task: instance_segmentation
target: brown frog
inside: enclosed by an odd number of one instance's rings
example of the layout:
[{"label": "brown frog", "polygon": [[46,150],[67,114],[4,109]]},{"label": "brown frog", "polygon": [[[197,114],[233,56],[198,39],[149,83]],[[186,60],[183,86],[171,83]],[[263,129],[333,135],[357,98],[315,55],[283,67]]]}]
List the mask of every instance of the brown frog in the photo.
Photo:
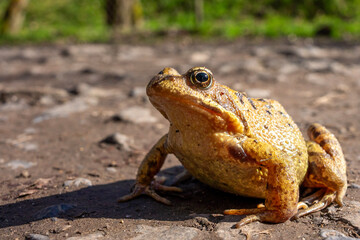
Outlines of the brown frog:
[{"label": "brown frog", "polygon": [[[244,92],[238,92],[216,82],[211,71],[203,67],[194,67],[182,76],[174,68],[165,68],[152,79],[147,87],[147,94],[151,102],[170,123],[169,132],[156,143],[146,156],[139,168],[134,189],[130,194],[122,197],[118,201],[126,201],[144,193],[163,203],[170,204],[168,200],[158,195],[154,190],[173,191],[181,191],[181,189],[171,186],[165,186],[154,180],[154,176],[158,173],[167,155],[171,153],[176,156],[191,175],[209,186],[238,195],[265,199],[265,204],[260,204],[256,209],[235,209],[225,210],[223,214],[238,215],[248,215],[235,226],[239,227],[254,221],[278,223],[323,209],[334,201],[341,206],[347,188],[346,165],[340,144],[333,134],[320,124],[312,124],[308,130],[310,141],[305,141],[298,127],[280,104],[274,100],[255,98],[248,98]],[[316,189],[315,193],[299,201],[299,186]]]}]

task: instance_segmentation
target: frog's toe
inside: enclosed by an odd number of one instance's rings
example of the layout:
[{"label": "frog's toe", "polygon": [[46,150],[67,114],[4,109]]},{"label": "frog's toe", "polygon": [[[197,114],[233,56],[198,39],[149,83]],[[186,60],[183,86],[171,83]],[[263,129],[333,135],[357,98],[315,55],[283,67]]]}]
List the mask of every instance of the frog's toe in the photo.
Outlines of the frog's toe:
[{"label": "frog's toe", "polygon": [[294,216],[293,215],[292,220],[295,219],[297,219],[305,215],[319,211],[327,207],[328,206],[335,200],[336,196],[336,192],[328,191],[327,191],[319,201],[315,200],[312,202],[316,202],[314,204],[304,210],[300,211]]},{"label": "frog's toe", "polygon": [[[147,186],[146,186],[139,184],[135,184],[135,186],[133,190],[130,194],[124,196],[118,199],[118,202],[123,202],[131,200],[141,195],[147,195],[151,197],[157,201],[167,205],[171,205],[171,202],[167,199],[162,197],[155,192],[152,186],[153,185]],[[161,187],[158,186],[157,189],[161,189],[163,187],[167,187],[165,186],[160,185]]]},{"label": "frog's toe", "polygon": [[183,190],[182,189],[178,187],[162,185],[160,182],[154,181],[152,184],[153,188],[156,190],[158,190],[166,192],[183,192]]},{"label": "frog's toe", "polygon": [[304,202],[300,202],[297,204],[297,208],[298,210],[301,209],[307,209],[308,207],[308,205]]},{"label": "frog's toe", "polygon": [[121,197],[116,201],[121,202],[123,202],[131,200],[145,193],[147,186],[144,186],[140,184],[135,184],[135,185],[131,193]]},{"label": "frog's toe", "polygon": [[270,210],[268,208],[260,206],[260,208],[250,209],[232,209],[226,210],[225,209],[224,214],[229,215],[248,215],[235,225],[238,228],[252,222],[257,221],[271,223],[279,223],[284,222],[291,218],[296,212],[296,208],[292,209],[288,209]]},{"label": "frog's toe", "polygon": [[261,216],[261,214],[267,209],[261,205],[259,206],[258,204],[258,208],[254,209],[229,209],[224,211],[224,214],[227,215],[248,215],[235,225],[236,228],[240,228],[240,227],[255,221],[262,221]]},{"label": "frog's toe", "polygon": [[224,214],[227,215],[247,215],[260,213],[265,211],[265,207],[259,207],[261,208],[251,209],[229,209],[224,211]]},{"label": "frog's toe", "polygon": [[167,199],[163,197],[162,197],[155,192],[155,190],[158,190],[166,192],[182,192],[182,189],[177,187],[170,186],[166,186],[161,184],[161,181],[156,181],[154,180],[149,186],[138,183],[136,183],[131,193],[122,197],[118,199],[118,202],[123,202],[128,201],[137,197],[141,195],[147,195],[151,197],[157,201],[167,205],[171,205],[171,202]]},{"label": "frog's toe", "polygon": [[262,221],[261,220],[260,216],[256,215],[248,215],[235,225],[236,228],[239,228],[243,226],[252,222],[258,221]]},{"label": "frog's toe", "polygon": [[171,205],[171,201],[163,197],[162,197],[155,192],[154,190],[150,189],[149,190],[144,192],[144,194],[145,194],[151,197],[157,201],[162,203],[166,205]]},{"label": "frog's toe", "polygon": [[311,205],[309,204],[312,204],[316,202],[323,197],[326,191],[326,189],[321,189],[317,191],[312,194],[301,199],[301,202]]}]

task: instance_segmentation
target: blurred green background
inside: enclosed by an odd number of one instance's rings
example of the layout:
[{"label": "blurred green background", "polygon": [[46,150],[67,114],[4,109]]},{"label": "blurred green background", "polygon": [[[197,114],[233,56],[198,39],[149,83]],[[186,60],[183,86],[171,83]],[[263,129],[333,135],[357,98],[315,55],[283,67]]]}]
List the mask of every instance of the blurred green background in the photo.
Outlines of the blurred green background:
[{"label": "blurred green background", "polygon": [[[189,35],[205,39],[215,38],[226,39],[234,39],[240,37],[256,36],[267,37],[312,37],[321,36],[342,39],[359,39],[360,33],[360,0],[305,0],[301,1],[283,0],[204,0],[200,6],[200,13],[195,0],[161,0],[153,1],[139,0],[132,10],[137,22],[136,26],[124,31],[116,31],[116,27],[107,24],[106,17],[108,13],[105,7],[107,0],[30,0],[25,10],[25,19],[21,29],[16,34],[0,33],[0,44],[54,42],[108,42],[116,36],[131,36],[162,37],[172,33]],[[1,24],[4,24],[4,17],[9,4],[10,0],[0,0],[0,8]]]}]

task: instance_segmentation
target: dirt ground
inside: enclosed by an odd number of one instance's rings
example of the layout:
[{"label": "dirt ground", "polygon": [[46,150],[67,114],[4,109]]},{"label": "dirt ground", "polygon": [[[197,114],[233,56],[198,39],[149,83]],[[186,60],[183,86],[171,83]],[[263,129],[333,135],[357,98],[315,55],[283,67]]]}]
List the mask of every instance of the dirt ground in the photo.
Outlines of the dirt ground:
[{"label": "dirt ground", "polygon": [[[332,236],[360,237],[360,79],[360,45],[355,43],[305,40],[297,41],[243,40],[230,43],[198,43],[184,42],[149,45],[93,45],[0,47],[0,239],[47,239],[114,239],[328,239]],[[172,66],[182,73],[194,66],[205,66],[211,69],[218,81],[234,89],[244,91],[253,97],[271,98],[280,101],[304,133],[309,123],[318,122],[324,124],[337,136],[345,153],[349,186],[345,199],[345,204],[341,209],[335,204],[320,212],[281,224],[252,223],[240,229],[234,229],[233,226],[242,216],[223,216],[222,210],[232,208],[252,208],[263,201],[229,194],[212,189],[193,179],[180,184],[186,191],[182,194],[164,195],[172,201],[173,206],[165,206],[145,196],[126,203],[117,203],[115,199],[129,192],[134,180],[138,166],[149,149],[168,130],[168,123],[147,100],[145,89],[148,80],[166,66]],[[181,171],[180,163],[171,155],[165,163],[162,174],[170,178]]]}]

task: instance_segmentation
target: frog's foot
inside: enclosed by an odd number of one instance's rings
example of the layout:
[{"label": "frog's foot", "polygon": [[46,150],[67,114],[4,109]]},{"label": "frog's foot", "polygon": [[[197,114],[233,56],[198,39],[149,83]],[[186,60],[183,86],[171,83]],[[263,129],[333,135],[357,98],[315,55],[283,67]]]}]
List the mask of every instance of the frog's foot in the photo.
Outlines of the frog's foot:
[{"label": "frog's foot", "polygon": [[167,205],[171,205],[171,201],[163,197],[162,197],[155,192],[155,190],[158,190],[166,192],[182,192],[182,189],[177,187],[169,186],[162,185],[161,182],[159,182],[155,180],[154,179],[150,185],[145,185],[138,183],[136,183],[131,193],[122,197],[118,199],[118,202],[123,202],[128,201],[137,197],[141,195],[147,195],[151,197],[157,201]]},{"label": "frog's foot", "polygon": [[171,186],[176,185],[187,180],[191,179],[193,176],[185,169],[183,169],[183,171],[176,175],[176,176],[172,178],[166,179],[166,185]]},{"label": "frog's foot", "polygon": [[[297,208],[298,210],[301,209],[307,209],[308,207],[308,205],[304,202],[300,202],[297,204]],[[265,205],[262,203],[261,203],[257,205],[257,208],[265,208]]]},{"label": "frog's foot", "polygon": [[301,203],[302,202],[306,204],[310,205],[319,201],[319,199],[321,199],[324,195],[326,191],[326,189],[321,189],[317,191],[308,196],[305,197],[301,199]]},{"label": "frog's foot", "polygon": [[255,221],[265,222],[269,222],[278,223],[283,222],[289,219],[289,216],[286,215],[286,213],[280,211],[270,210],[265,207],[261,206],[263,205],[258,205],[258,208],[252,209],[229,209],[224,211],[225,216],[226,215],[248,215],[235,225],[236,228],[240,228],[240,227]]},{"label": "frog's foot", "polygon": [[322,189],[302,200],[305,202],[309,202],[314,203],[314,204],[307,208],[299,212],[294,216],[293,215],[292,220],[297,219],[305,215],[319,211],[325,208],[333,202],[337,195],[336,192],[331,191],[329,190],[325,192],[326,191]]}]

